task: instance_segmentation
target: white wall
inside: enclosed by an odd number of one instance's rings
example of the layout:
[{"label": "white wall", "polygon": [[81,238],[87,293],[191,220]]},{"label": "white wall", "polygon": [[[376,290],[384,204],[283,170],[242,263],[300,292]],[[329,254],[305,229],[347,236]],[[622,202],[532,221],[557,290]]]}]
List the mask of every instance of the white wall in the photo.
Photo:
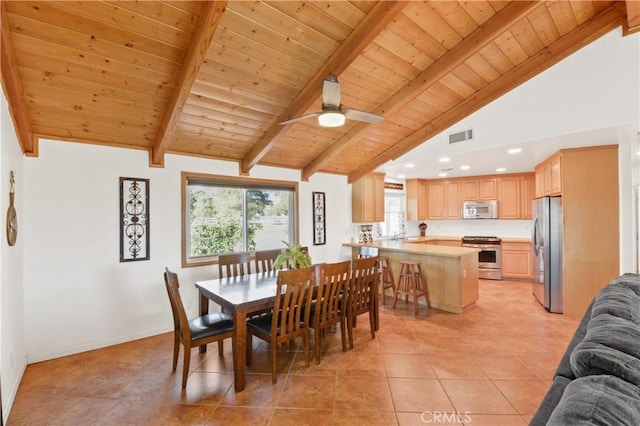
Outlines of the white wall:
[{"label": "white wall", "polygon": [[[192,315],[196,315],[197,299],[193,281],[214,277],[214,266],[181,269],[181,253],[180,172],[187,171],[238,176],[237,163],[167,155],[164,168],[148,168],[148,152],[42,140],[40,144],[40,157],[25,160],[25,226],[22,233],[24,244],[30,249],[25,264],[25,331],[28,362],[34,362],[164,332],[173,327],[162,275],[165,265],[178,272],[182,283],[185,304]],[[308,181],[299,183],[300,243],[309,246],[313,262],[337,261],[345,231],[348,227],[350,193],[344,176],[318,174]],[[119,263],[119,191],[118,180],[120,176],[150,178],[150,260]],[[326,191],[327,213],[327,245],[312,246],[311,191]],[[251,177],[298,181],[299,171],[256,166]]]},{"label": "white wall", "polygon": [[9,248],[4,229],[0,233],[0,361],[3,414],[6,420],[26,365],[24,333],[24,282],[23,271],[25,247],[27,247],[23,230],[29,226],[25,221],[24,208],[25,181],[24,160],[19,148],[15,131],[8,109],[4,93],[1,97],[0,128],[0,209],[3,224],[6,212],[9,205],[10,171],[15,171],[15,207],[19,226],[19,230],[15,246]]}]

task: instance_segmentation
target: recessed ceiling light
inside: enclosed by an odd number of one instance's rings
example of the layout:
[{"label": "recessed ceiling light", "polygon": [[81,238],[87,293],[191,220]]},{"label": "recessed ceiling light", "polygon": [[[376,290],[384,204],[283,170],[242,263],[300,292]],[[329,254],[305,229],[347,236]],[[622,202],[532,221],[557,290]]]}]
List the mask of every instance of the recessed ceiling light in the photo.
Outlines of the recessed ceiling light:
[{"label": "recessed ceiling light", "polygon": [[449,162],[450,160],[450,158],[448,157],[443,157],[438,160],[440,162]]},{"label": "recessed ceiling light", "polygon": [[401,174],[396,177],[400,178],[404,178],[406,176],[402,174]]},{"label": "recessed ceiling light", "polygon": [[462,165],[461,167],[460,165],[460,170],[469,170],[470,168],[470,166],[468,165]]},{"label": "recessed ceiling light", "polygon": [[520,148],[512,148],[508,150],[508,153],[511,154],[516,154],[522,152],[522,149]]},{"label": "recessed ceiling light", "polygon": [[447,173],[443,172],[442,172],[437,175],[440,177],[446,177],[447,175]]},{"label": "recessed ceiling light", "polygon": [[496,172],[505,172],[506,170],[506,168],[502,167],[500,167],[496,169]]},{"label": "recessed ceiling light", "polygon": [[411,164],[406,164],[405,167],[407,168],[411,168],[415,167],[415,165],[410,163]]}]

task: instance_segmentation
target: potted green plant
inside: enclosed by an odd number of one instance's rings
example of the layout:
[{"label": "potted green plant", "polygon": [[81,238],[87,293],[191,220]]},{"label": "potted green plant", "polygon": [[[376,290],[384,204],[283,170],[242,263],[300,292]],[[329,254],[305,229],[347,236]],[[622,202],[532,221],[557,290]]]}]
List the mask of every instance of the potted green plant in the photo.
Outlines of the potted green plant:
[{"label": "potted green plant", "polygon": [[284,241],[283,241],[287,247],[281,254],[279,254],[274,263],[274,268],[278,270],[285,266],[289,269],[300,269],[312,266],[312,263],[308,251],[297,244],[290,244]]}]

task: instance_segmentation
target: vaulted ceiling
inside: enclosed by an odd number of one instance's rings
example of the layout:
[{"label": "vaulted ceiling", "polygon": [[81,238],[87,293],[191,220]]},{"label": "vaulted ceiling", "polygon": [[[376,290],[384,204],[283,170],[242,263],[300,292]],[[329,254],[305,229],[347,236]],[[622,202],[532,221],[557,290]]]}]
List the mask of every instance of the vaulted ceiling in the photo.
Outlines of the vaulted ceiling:
[{"label": "vaulted ceiling", "polygon": [[[241,174],[248,174],[256,164],[300,169],[304,180],[318,172],[347,175],[350,182],[408,151],[616,27],[629,34],[640,29],[640,1],[558,1],[550,2],[502,1],[265,1],[144,1],[136,2],[2,1],[1,54],[2,83],[23,152],[37,157],[39,138],[148,150],[150,167],[163,167],[165,154],[170,153],[236,161]],[[312,118],[281,126],[280,122],[322,110],[322,81],[328,76],[338,77],[342,92],[342,106],[382,115],[385,120],[376,124],[348,120],[342,127],[324,128]]]}]

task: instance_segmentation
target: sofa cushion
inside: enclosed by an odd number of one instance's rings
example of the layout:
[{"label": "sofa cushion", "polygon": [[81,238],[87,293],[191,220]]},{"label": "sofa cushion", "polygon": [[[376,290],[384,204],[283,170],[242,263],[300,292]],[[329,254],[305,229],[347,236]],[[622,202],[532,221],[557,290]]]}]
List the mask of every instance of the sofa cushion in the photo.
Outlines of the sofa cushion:
[{"label": "sofa cushion", "polygon": [[640,327],[628,320],[608,314],[602,314],[591,317],[586,334],[582,342],[578,343],[571,354],[570,359],[571,367],[576,377],[580,377],[597,374],[607,374],[616,376],[636,385],[640,385]]},{"label": "sofa cushion", "polygon": [[640,326],[640,281],[633,279],[628,274],[613,280],[609,285],[601,290],[596,296],[593,302],[592,317],[603,314],[607,314],[626,319]]},{"label": "sofa cushion", "polygon": [[567,385],[557,406],[552,412],[547,425],[551,426],[594,425],[608,426],[613,425],[622,425],[637,426],[640,422],[640,389],[633,385],[617,377],[606,375],[595,375],[576,379]]},{"label": "sofa cushion", "polygon": [[573,380],[563,376],[555,376],[551,386],[545,395],[538,408],[535,414],[529,422],[529,426],[545,426],[547,423],[551,414],[559,402],[563,394],[565,389]]},{"label": "sofa cushion", "polygon": [[571,354],[574,349],[583,339],[586,333],[588,324],[591,318],[592,307],[595,300],[592,300],[576,329],[558,365],[554,374],[554,377],[560,376],[572,379],[576,377],[572,369],[570,361]]}]

